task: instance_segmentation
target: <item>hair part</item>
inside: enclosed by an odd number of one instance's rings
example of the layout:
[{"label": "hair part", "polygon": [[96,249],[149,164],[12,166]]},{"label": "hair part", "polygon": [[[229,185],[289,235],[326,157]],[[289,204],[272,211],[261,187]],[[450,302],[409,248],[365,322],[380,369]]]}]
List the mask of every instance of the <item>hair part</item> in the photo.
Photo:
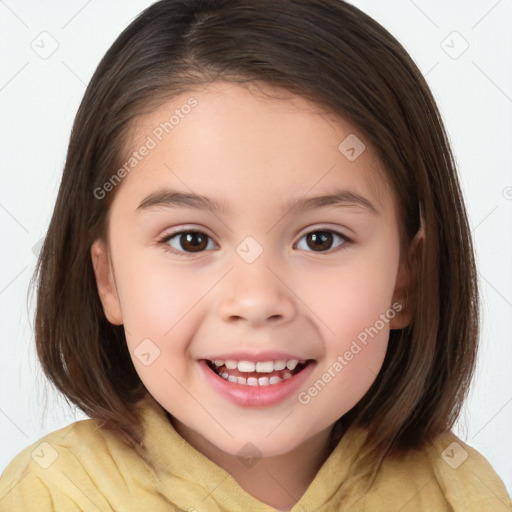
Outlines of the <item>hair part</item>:
[{"label": "hair part", "polygon": [[422,222],[426,240],[418,262],[411,262],[417,277],[413,319],[408,327],[390,332],[388,351],[378,377],[358,404],[336,423],[331,436],[332,447],[351,425],[363,426],[368,434],[360,461],[372,461],[373,477],[386,456],[422,446],[454,425],[474,372],[479,322],[479,310],[476,272],[469,226],[454,160],[442,120],[426,81],[407,52],[389,32],[358,8],[339,0],[162,0],[145,9],[120,35],[101,60],[89,84],[75,118],[57,201],[33,277],[38,283],[35,326],[36,350],[46,376],[64,395],[88,415],[136,446],[143,441],[135,405],[147,392],[135,370],[128,351],[123,327],[108,323],[99,298],[90,255],[91,244],[107,232],[109,209],[118,187],[100,200],[93,194],[122,166],[130,147],[135,120],[177,96],[218,80],[239,83],[263,83],[299,95],[349,123],[378,157],[397,203],[403,259]]}]

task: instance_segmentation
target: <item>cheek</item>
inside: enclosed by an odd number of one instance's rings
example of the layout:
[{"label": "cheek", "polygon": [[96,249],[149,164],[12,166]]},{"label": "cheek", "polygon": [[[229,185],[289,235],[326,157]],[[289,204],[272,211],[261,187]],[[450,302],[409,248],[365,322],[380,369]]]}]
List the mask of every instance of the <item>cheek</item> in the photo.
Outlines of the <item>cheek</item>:
[{"label": "cheek", "polygon": [[146,247],[140,247],[139,244],[127,241],[117,240],[117,251],[114,262],[116,283],[123,314],[127,324],[142,326],[144,324],[164,332],[170,329],[198,299],[204,292],[205,286],[186,266],[168,262],[165,257],[165,252],[164,248]]},{"label": "cheek", "polygon": [[321,331],[320,337],[324,340],[324,353],[319,363],[316,378],[300,397],[300,403],[309,404],[311,413],[334,422],[358,403],[372,385],[381,368],[386,354],[389,335],[389,323],[396,312],[390,307],[393,287],[387,274],[374,272],[362,267],[357,271],[353,265],[350,272],[339,271],[336,278],[332,277],[324,282],[323,292],[318,291],[309,295],[311,301],[307,303],[322,321],[316,323]]},{"label": "cheek", "polygon": [[136,257],[123,270],[123,289],[120,293],[127,343],[134,366],[142,381],[155,397],[161,392],[179,395],[181,388],[178,382],[187,382],[192,367],[187,363],[187,349],[194,335],[194,327],[198,321],[197,316],[200,312],[199,304],[213,284],[213,276],[199,279],[190,271],[170,267],[163,262],[154,262],[150,265],[138,266]]},{"label": "cheek", "polygon": [[308,292],[306,304],[320,321],[316,323],[325,342],[325,353],[319,368],[320,380],[319,387],[326,386],[327,403],[337,403],[343,414],[358,402],[374,381],[381,367],[386,354],[389,335],[389,323],[396,313],[392,307],[392,301],[398,265],[398,252],[385,247],[381,244],[365,254],[361,252],[355,253],[353,258],[345,258],[342,265],[327,272],[315,273],[314,282],[307,284],[304,277],[302,293]]},{"label": "cheek", "polygon": [[116,264],[116,281],[124,322],[128,344],[132,351],[143,339],[150,338],[164,351],[177,351],[187,344],[193,333],[187,332],[186,327],[190,325],[190,320],[202,298],[206,295],[215,282],[213,275],[198,278],[197,271],[176,264],[170,265],[162,258],[145,259],[144,254],[131,253],[130,257],[118,257]]},{"label": "cheek", "polygon": [[321,321],[318,325],[323,325],[326,339],[337,339],[342,344],[348,340],[356,338],[361,331],[373,325],[384,315],[389,314],[391,306],[395,285],[398,262],[392,253],[388,255],[376,252],[361,256],[355,253],[353,258],[347,258],[336,268],[332,268],[327,272],[304,272],[304,277],[300,286],[301,290],[301,296],[305,297],[304,301],[311,310]]}]

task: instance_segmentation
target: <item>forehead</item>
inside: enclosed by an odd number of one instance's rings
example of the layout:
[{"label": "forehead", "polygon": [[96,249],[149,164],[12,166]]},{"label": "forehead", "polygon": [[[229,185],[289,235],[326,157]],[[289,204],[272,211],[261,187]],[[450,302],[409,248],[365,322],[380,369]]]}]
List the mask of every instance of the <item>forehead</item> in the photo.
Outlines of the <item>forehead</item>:
[{"label": "forehead", "polygon": [[254,191],[265,189],[265,184],[283,192],[293,189],[306,194],[308,190],[343,185],[359,188],[359,192],[369,194],[377,205],[384,207],[389,192],[381,164],[361,134],[340,117],[316,104],[282,89],[255,83],[241,85],[229,82],[214,82],[206,88],[194,89],[168,100],[152,112],[136,119],[126,144],[128,154],[144,146],[150,138],[154,146],[149,153],[125,179],[138,188],[164,176],[173,180],[184,173],[197,188],[197,193],[207,193],[213,189],[226,198],[226,184],[232,188],[242,187],[244,183]]}]

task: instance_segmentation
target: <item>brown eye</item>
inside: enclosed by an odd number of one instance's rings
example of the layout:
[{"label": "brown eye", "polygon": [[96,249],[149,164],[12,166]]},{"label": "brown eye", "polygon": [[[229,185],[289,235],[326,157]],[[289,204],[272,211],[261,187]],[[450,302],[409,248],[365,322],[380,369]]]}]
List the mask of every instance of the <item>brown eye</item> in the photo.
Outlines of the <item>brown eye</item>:
[{"label": "brown eye", "polygon": [[207,245],[207,236],[201,233],[197,232],[188,232],[180,235],[179,240],[180,245],[186,250],[192,252],[197,252],[205,249]]},{"label": "brown eye", "polygon": [[[336,246],[344,245],[350,241],[347,238],[340,234],[336,232],[328,230],[317,230],[306,234],[301,240],[306,240],[306,247],[310,249],[315,252],[323,252],[327,251],[332,248],[335,238],[341,239],[343,241]],[[296,246],[300,249],[306,249],[303,247],[299,247],[300,243]]]},{"label": "brown eye", "polygon": [[166,237],[161,242],[170,247],[173,253],[182,255],[186,253],[196,253],[204,251],[208,246],[208,241],[212,241],[209,236],[199,231],[182,231]]}]

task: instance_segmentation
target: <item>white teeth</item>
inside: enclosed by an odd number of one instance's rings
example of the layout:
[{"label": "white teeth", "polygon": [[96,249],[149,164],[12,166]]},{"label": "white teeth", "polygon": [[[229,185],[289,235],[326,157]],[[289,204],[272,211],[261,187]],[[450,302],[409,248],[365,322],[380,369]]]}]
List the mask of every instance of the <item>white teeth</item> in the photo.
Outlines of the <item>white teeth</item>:
[{"label": "white teeth", "polygon": [[[290,360],[266,361],[261,362],[226,360],[226,361],[218,359],[213,361],[218,373],[221,371],[220,376],[232,383],[251,386],[265,386],[277,384],[292,377],[292,373],[300,362],[301,364],[307,362],[304,360],[299,361],[295,359]],[[243,373],[247,373],[256,372],[269,374],[275,371],[288,370],[284,372],[282,378],[276,375],[268,376],[264,376],[257,378],[253,376],[246,378],[239,376],[230,375],[227,370],[236,370]]]},{"label": "white teeth", "polygon": [[293,371],[298,365],[299,361],[294,359],[286,361],[284,360],[259,362],[245,361],[226,360],[226,361],[218,359],[213,361],[214,365],[218,368],[224,365],[230,370],[237,369],[241,372],[248,373],[252,372],[269,373],[282,370],[286,368]]},{"label": "white teeth", "polygon": [[242,377],[236,377],[224,372],[221,375],[221,377],[230,382],[245,385],[257,387],[258,386],[263,386],[274,385],[279,383],[286,379],[291,377],[291,374],[287,372],[285,375],[284,380],[276,376],[269,377],[254,378],[256,377],[250,377],[246,379]]},{"label": "white teeth", "polygon": [[247,361],[240,361],[238,364],[238,370],[241,372],[254,372],[255,370],[255,365],[253,362]]},{"label": "white teeth", "polygon": [[264,372],[269,373],[273,371],[274,371],[274,365],[273,361],[268,361],[266,362],[257,362],[256,367],[256,371],[259,372]]},{"label": "white teeth", "polygon": [[298,360],[290,360],[286,363],[286,367],[290,370],[294,370],[296,367],[298,363]]},{"label": "white teeth", "polygon": [[285,369],[286,367],[286,360],[279,360],[274,363],[274,368],[276,371]]}]

